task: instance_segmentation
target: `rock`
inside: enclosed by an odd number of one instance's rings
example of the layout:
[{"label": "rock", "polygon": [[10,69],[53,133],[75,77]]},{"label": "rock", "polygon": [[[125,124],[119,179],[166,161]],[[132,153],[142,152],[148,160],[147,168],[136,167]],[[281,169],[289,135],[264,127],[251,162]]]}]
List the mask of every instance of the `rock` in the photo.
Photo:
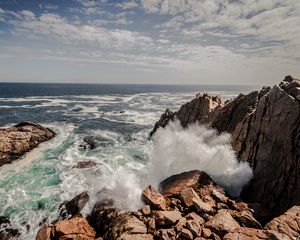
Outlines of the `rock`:
[{"label": "rock", "polygon": [[244,227],[255,228],[261,229],[262,228],[261,224],[257,221],[249,210],[243,210],[241,211],[236,213],[231,216],[235,217],[233,218],[238,221],[240,225]]},{"label": "rock", "polygon": [[86,219],[81,217],[75,217],[68,220],[60,221],[55,224],[54,227],[53,231],[54,239],[58,238],[62,240],[63,239],[77,239],[90,240],[94,240],[96,233],[93,228],[89,225]]},{"label": "rock", "polygon": [[150,137],[152,137],[159,127],[165,127],[168,123],[169,121],[174,119],[174,115],[173,112],[172,112],[168,109],[166,109],[164,115],[163,113],[160,119],[156,124],[155,122],[155,125],[153,129],[150,133]]},{"label": "rock", "polygon": [[150,185],[142,192],[142,201],[146,204],[150,205],[151,206],[155,209],[162,210],[166,210],[167,206],[167,202],[164,196],[158,192]]},{"label": "rock", "polygon": [[201,225],[203,225],[205,223],[204,219],[200,216],[193,212],[192,212],[188,214],[184,217],[188,220],[192,220],[196,221]]},{"label": "rock", "polygon": [[194,220],[188,220],[186,224],[187,229],[191,231],[191,233],[195,236],[201,236],[201,232],[202,228],[200,223]]},{"label": "rock", "polygon": [[150,218],[148,222],[148,232],[153,234],[156,230],[156,222],[154,218]]},{"label": "rock", "polygon": [[203,228],[202,231],[202,236],[206,238],[209,238],[211,235],[212,234],[210,229],[206,228]]},{"label": "rock", "polygon": [[89,196],[87,192],[82,192],[71,200],[65,203],[61,204],[60,208],[60,212],[59,215],[60,215],[62,219],[66,219],[76,215],[79,214],[80,214],[80,212],[84,207],[89,200]]},{"label": "rock", "polygon": [[202,213],[213,214],[215,212],[211,205],[205,202],[200,199],[194,199],[193,201],[193,205],[196,207],[197,211]]},{"label": "rock", "polygon": [[145,216],[146,214],[146,216],[151,214],[151,209],[149,205],[145,205],[142,209],[142,212]]},{"label": "rock", "polygon": [[[147,232],[147,228],[145,224],[137,218],[130,213],[125,212],[116,217],[113,221],[111,225],[111,239],[117,239],[115,240],[122,238],[120,237],[126,235],[141,234],[146,234]],[[131,239],[127,237],[126,239]]]},{"label": "rock", "polygon": [[153,213],[157,220],[157,224],[161,226],[169,225],[173,225],[176,224],[181,217],[181,213],[179,211],[175,210],[173,211],[153,211]]},{"label": "rock", "polygon": [[182,219],[181,217],[175,226],[176,231],[179,232],[186,226],[187,220],[185,217],[182,217]]},{"label": "rock", "polygon": [[175,233],[174,229],[162,229],[158,230],[155,234],[155,239],[166,240],[177,240],[176,235],[176,231]]},{"label": "rock", "polygon": [[[215,129],[219,132],[227,132],[231,134],[231,145],[237,156],[242,161],[247,161],[253,169],[254,177],[244,189],[241,194],[241,198],[245,201],[252,204],[260,204],[265,211],[269,213],[269,216],[262,216],[265,221],[281,214],[288,210],[292,206],[300,204],[300,189],[296,184],[300,179],[300,166],[299,162],[300,150],[300,81],[288,76],[277,86],[271,87],[265,87],[258,91],[252,92],[246,95],[242,94],[224,104],[217,98],[210,97],[206,95],[200,95],[190,102],[182,105],[179,111],[174,113],[172,117],[168,120],[178,119],[183,127],[196,122],[207,125]],[[169,193],[175,193],[177,189],[173,188]],[[168,192],[165,188],[163,195],[168,194]],[[198,194],[202,198],[201,194],[194,189]],[[164,122],[161,118],[160,122]],[[164,123],[161,127],[168,123]]]},{"label": "rock", "polygon": [[121,237],[117,239],[119,240],[153,240],[153,236],[150,234],[124,234],[120,236]]},{"label": "rock", "polygon": [[73,167],[76,168],[82,169],[87,168],[91,168],[97,165],[95,162],[91,161],[83,161],[78,163]]},{"label": "rock", "polygon": [[192,188],[201,198],[207,195],[210,195],[213,190],[213,189],[217,189],[221,192],[225,191],[213,181],[205,172],[197,170],[192,170],[192,171],[180,173],[167,178],[160,183],[160,192],[166,197],[180,197],[181,192],[185,189],[188,188]]},{"label": "rock", "polygon": [[269,239],[276,240],[290,240],[292,239],[283,234],[281,234],[275,231],[267,230],[263,230],[251,228],[247,228],[243,227],[235,230],[231,233],[227,233],[223,238],[223,240],[271,240]]},{"label": "rock", "polygon": [[198,194],[191,188],[186,188],[182,190],[180,194],[180,197],[184,204],[188,207],[189,207],[193,206],[194,202],[195,201],[199,201],[201,200]]},{"label": "rock", "polygon": [[84,150],[92,150],[98,147],[98,145],[96,141],[94,136],[87,136],[83,138],[83,142],[78,146]]},{"label": "rock", "polygon": [[14,239],[19,237],[20,235],[20,231],[17,229],[13,228],[9,219],[10,218],[8,218],[4,216],[0,216],[0,239],[4,239],[2,240],[9,239]]},{"label": "rock", "polygon": [[36,238],[36,240],[51,240],[53,227],[52,226],[48,224],[44,224],[40,230],[38,232]]},{"label": "rock", "polygon": [[55,134],[51,129],[45,128],[38,124],[30,122],[22,122],[10,128],[0,129],[0,167],[5,164],[10,163],[24,155],[27,152],[38,146],[41,143],[49,140],[53,138]]},{"label": "rock", "polygon": [[182,237],[185,239],[189,239],[190,240],[194,239],[193,236],[193,235],[189,230],[184,228],[181,232],[180,235]]},{"label": "rock", "polygon": [[286,212],[280,216],[275,218],[272,220],[267,224],[266,223],[265,229],[269,230],[273,230],[286,235],[290,237],[291,238],[296,238],[300,236],[300,206],[295,206],[291,208]]},{"label": "rock", "polygon": [[240,226],[232,217],[226,210],[222,210],[218,212],[210,221],[206,222],[205,227],[210,229],[213,232],[219,235],[220,236],[224,236],[226,233],[231,232],[236,229],[239,228],[240,228]]}]

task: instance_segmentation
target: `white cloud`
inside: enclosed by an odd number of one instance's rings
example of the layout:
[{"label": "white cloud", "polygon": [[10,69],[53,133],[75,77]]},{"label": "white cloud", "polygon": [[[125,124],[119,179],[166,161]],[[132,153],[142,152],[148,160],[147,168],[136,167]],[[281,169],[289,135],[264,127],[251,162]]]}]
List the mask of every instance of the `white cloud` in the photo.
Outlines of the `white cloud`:
[{"label": "white cloud", "polygon": [[27,10],[23,10],[19,13],[21,14],[25,17],[33,19],[35,18],[35,14],[32,12]]},{"label": "white cloud", "polygon": [[133,0],[129,1],[123,1],[125,2],[115,4],[116,7],[119,7],[125,10],[128,9],[130,9],[138,7],[138,4]]}]

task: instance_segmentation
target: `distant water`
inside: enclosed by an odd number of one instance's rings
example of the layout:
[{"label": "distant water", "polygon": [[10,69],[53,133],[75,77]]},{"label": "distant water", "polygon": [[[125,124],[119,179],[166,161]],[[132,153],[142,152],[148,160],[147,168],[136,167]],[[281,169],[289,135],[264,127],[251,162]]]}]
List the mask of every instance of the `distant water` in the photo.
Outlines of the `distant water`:
[{"label": "distant water", "polygon": [[[58,134],[53,140],[45,143],[25,156],[22,160],[0,168],[0,215],[9,216],[15,226],[22,228],[23,232],[22,239],[34,239],[39,223],[46,218],[52,221],[57,215],[57,210],[60,203],[71,198],[85,190],[89,192],[91,199],[83,213],[88,213],[96,200],[103,196],[103,187],[113,190],[110,194],[118,200],[121,207],[129,209],[134,209],[140,204],[139,200],[140,188],[146,184],[144,176],[153,146],[152,141],[147,141],[147,137],[154,124],[166,108],[176,111],[184,103],[193,99],[198,92],[207,92],[212,95],[219,95],[225,100],[232,98],[240,93],[247,93],[260,87],[238,86],[212,86],[131,85],[89,84],[46,84],[0,83],[0,127],[6,127],[22,121],[34,121],[51,128]],[[91,151],[82,151],[79,146],[85,136],[94,136],[99,147]],[[97,163],[96,167],[89,169],[76,169],[72,168],[77,162],[91,160]],[[30,231],[26,230],[26,225],[30,225]]]}]

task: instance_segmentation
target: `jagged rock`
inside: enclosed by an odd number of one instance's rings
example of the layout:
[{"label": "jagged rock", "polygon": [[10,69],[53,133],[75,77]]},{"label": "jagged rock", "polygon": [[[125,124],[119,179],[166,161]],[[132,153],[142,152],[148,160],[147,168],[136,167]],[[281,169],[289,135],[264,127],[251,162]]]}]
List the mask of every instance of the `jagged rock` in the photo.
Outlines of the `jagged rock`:
[{"label": "jagged rock", "polygon": [[119,240],[153,240],[153,236],[150,234],[124,234],[120,236],[121,237],[117,239]]},{"label": "jagged rock", "polygon": [[199,198],[203,198],[207,195],[210,195],[213,190],[216,189],[220,192],[224,192],[223,188],[217,185],[205,172],[197,170],[192,170],[194,171],[185,172],[171,176],[164,180],[160,184],[160,192],[166,197],[180,197],[181,192],[185,189],[190,187],[201,197]]},{"label": "jagged rock", "polygon": [[192,240],[193,238],[193,234],[189,230],[184,228],[181,232],[180,235],[182,237],[185,239]]},{"label": "jagged rock", "polygon": [[235,213],[231,215],[235,218],[234,219],[238,221],[240,225],[244,227],[255,228],[261,229],[262,227],[260,223],[253,217],[252,213],[248,210],[243,210],[239,212],[235,212]]},{"label": "jagged rock", "polygon": [[223,240],[271,240],[269,239],[276,240],[290,240],[292,239],[283,234],[279,233],[275,231],[269,230],[263,230],[251,228],[247,228],[243,227],[235,230],[231,233],[226,234],[223,238]]},{"label": "jagged rock", "polygon": [[44,224],[40,230],[38,232],[36,238],[36,240],[51,240],[52,234],[53,226],[52,226],[48,224]]},{"label": "jagged rock", "polygon": [[167,225],[173,225],[177,223],[175,222],[179,222],[178,221],[182,216],[180,212],[176,210],[172,211],[153,211],[154,216],[156,217],[157,223],[157,224],[162,226]]},{"label": "jagged rock", "polygon": [[142,209],[143,214],[146,215],[150,215],[151,213],[151,209],[149,205],[145,205]]},{"label": "jagged rock", "polygon": [[191,207],[194,203],[194,201],[199,201],[201,200],[198,194],[191,188],[186,188],[182,190],[180,194],[180,197],[185,205],[188,207]]},{"label": "jagged rock", "polygon": [[169,109],[166,109],[165,113],[163,114],[162,115],[160,119],[156,124],[155,122],[155,125],[153,129],[150,133],[150,137],[152,137],[155,132],[156,132],[159,127],[165,127],[168,123],[170,119],[171,121],[174,117],[173,111],[172,113]]},{"label": "jagged rock", "polygon": [[188,220],[192,220],[196,221],[201,225],[203,225],[205,223],[204,219],[200,216],[193,212],[192,212],[188,214],[184,217]]},{"label": "jagged rock", "polygon": [[89,200],[89,196],[87,192],[82,192],[82,193],[78,195],[71,200],[62,205],[61,208],[62,208],[60,214],[63,217],[61,218],[66,218],[69,216],[73,216],[79,214]]},{"label": "jagged rock", "polygon": [[286,212],[280,216],[275,218],[272,220],[267,224],[266,223],[265,229],[272,230],[274,230],[278,232],[286,235],[292,238],[295,238],[300,236],[300,206],[295,206],[291,208]]},{"label": "jagged rock", "polygon": [[146,204],[150,205],[151,206],[155,209],[162,210],[166,210],[167,206],[167,202],[164,196],[158,192],[150,185],[142,192],[142,201]]},{"label": "jagged rock", "polygon": [[187,220],[185,217],[182,217],[182,219],[181,217],[175,226],[176,231],[179,232],[186,226]]},{"label": "jagged rock", "polygon": [[202,236],[206,238],[209,238],[210,237],[212,233],[210,229],[207,228],[203,228],[202,231]]},{"label": "jagged rock", "polygon": [[188,220],[186,224],[187,229],[191,231],[191,233],[195,236],[199,236],[201,235],[201,231],[202,229],[201,225],[198,221],[194,220]]},{"label": "jagged rock", "polygon": [[[296,184],[300,179],[300,166],[299,162],[300,150],[300,81],[288,75],[279,86],[269,87],[265,87],[260,91],[255,91],[245,95],[241,94],[234,99],[224,104],[214,100],[205,95],[200,95],[195,99],[188,103],[183,105],[178,112],[174,113],[173,119],[178,119],[184,128],[189,124],[197,122],[208,125],[220,132],[226,132],[231,133],[231,144],[239,160],[249,162],[253,169],[254,177],[241,193],[241,198],[249,203],[255,204],[259,204],[271,215],[267,216],[263,215],[261,219],[265,221],[267,219],[281,214],[294,205],[300,204],[300,189]],[[211,108],[209,102],[212,102]],[[199,195],[202,198],[200,194],[194,189]]]},{"label": "jagged rock", "polygon": [[154,218],[150,218],[148,222],[148,232],[153,234],[156,230],[156,220]]},{"label": "jagged rock", "polygon": [[210,221],[206,222],[205,227],[210,229],[213,232],[219,235],[220,236],[224,236],[226,233],[231,232],[236,229],[239,228],[240,228],[240,226],[232,217],[226,210],[222,210],[218,212]]},{"label": "jagged rock", "polygon": [[87,168],[91,168],[97,165],[95,162],[91,161],[83,161],[78,163],[73,167],[76,168],[82,169]]},{"label": "jagged rock", "polygon": [[13,228],[9,219],[10,218],[8,218],[4,216],[0,216],[0,239],[4,239],[2,240],[9,239],[14,239],[19,237],[20,235],[20,233],[18,229]]},{"label": "jagged rock", "polygon": [[38,146],[41,143],[51,139],[56,135],[51,129],[45,128],[38,124],[30,122],[22,122],[10,128],[0,129],[0,167],[5,164],[10,163],[22,156],[27,152]]},{"label": "jagged rock", "polygon": [[[70,239],[71,239],[94,240],[96,233],[93,228],[89,225],[86,219],[81,217],[75,217],[68,220],[60,221],[55,224],[52,228],[53,239],[63,240]],[[43,231],[47,232],[50,230],[45,230]]]},{"label": "jagged rock", "polygon": [[155,239],[166,240],[174,240],[178,239],[176,237],[176,233],[174,229],[162,229],[158,230],[155,234],[156,239],[155,237]]},{"label": "jagged rock", "polygon": [[200,199],[194,199],[193,204],[196,208],[198,212],[210,214],[213,214],[215,212],[211,205],[205,202]]}]

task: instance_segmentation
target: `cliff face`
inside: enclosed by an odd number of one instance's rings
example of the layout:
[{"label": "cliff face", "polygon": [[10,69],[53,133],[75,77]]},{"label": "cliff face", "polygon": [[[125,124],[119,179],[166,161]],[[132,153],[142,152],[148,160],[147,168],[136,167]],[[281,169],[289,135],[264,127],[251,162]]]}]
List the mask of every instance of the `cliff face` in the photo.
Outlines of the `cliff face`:
[{"label": "cliff face", "polygon": [[191,123],[197,122],[211,126],[221,132],[229,132],[232,136],[231,144],[238,158],[242,161],[248,161],[253,169],[254,177],[248,185],[243,190],[241,195],[242,199],[250,203],[258,203],[265,209],[267,209],[272,216],[279,215],[295,204],[300,204],[300,147],[300,81],[288,76],[279,85],[272,88],[263,88],[260,92],[256,91],[246,95],[240,95],[234,99],[224,104],[216,97],[210,97],[204,94],[199,96],[189,103],[182,106],[178,112],[172,113],[168,120],[178,119],[184,127]]},{"label": "cliff face", "polygon": [[23,122],[18,124],[13,127],[4,129],[0,129],[0,167],[5,164],[10,163],[17,159],[43,142],[49,140],[55,136],[55,134],[51,129],[45,128],[38,124],[30,122]]}]

